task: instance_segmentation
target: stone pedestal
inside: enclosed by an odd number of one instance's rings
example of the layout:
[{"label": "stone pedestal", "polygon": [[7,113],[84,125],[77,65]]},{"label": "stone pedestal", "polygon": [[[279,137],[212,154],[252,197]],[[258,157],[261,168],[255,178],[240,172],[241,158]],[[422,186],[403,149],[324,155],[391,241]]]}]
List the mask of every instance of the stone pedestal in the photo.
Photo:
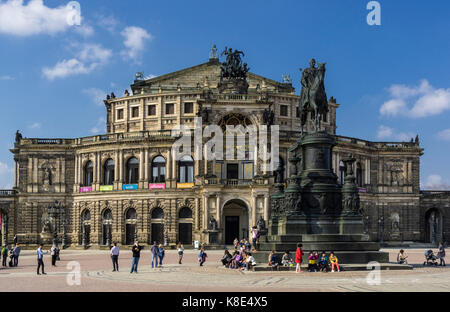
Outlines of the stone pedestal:
[{"label": "stone pedestal", "polygon": [[365,227],[362,216],[359,210],[359,197],[353,174],[353,164],[355,160],[351,155],[343,160],[346,165],[346,174],[344,186],[339,185],[338,180],[332,169],[332,148],[337,144],[332,136],[324,132],[315,132],[302,136],[289,151],[294,154],[289,160],[297,162],[296,167],[301,169],[299,173],[290,177],[286,190],[278,184],[275,185],[275,191],[271,199],[272,213],[265,242],[261,242],[260,247],[261,252],[255,254],[256,261],[262,263],[267,262],[268,253],[273,249],[281,255],[286,251],[295,252],[298,243],[302,243],[304,252],[317,251],[335,252],[339,259],[340,263],[366,263],[370,261],[377,261],[381,263],[389,261],[388,253],[380,252],[378,243],[370,242],[368,235],[364,234]]}]

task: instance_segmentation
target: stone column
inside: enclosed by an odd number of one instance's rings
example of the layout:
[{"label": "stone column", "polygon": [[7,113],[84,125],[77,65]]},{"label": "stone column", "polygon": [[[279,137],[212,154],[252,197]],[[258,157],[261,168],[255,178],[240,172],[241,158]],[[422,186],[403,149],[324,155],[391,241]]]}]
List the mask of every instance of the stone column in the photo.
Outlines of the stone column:
[{"label": "stone column", "polygon": [[121,150],[119,150],[119,190],[120,190],[124,181],[123,170],[123,151]]},{"label": "stone column", "polygon": [[99,168],[98,161],[97,153],[94,153],[93,165],[94,165],[93,172],[92,190],[95,191],[98,177],[98,166]]},{"label": "stone column", "polygon": [[172,178],[174,181],[174,182],[176,186],[177,178],[177,167],[176,163],[177,163],[175,155],[172,155]]},{"label": "stone column", "polygon": [[145,148],[144,153],[144,188],[148,188],[148,181],[149,179],[148,174],[149,170],[148,155],[148,150],[149,149]]},{"label": "stone column", "polygon": [[118,189],[119,173],[119,151],[116,150],[115,152],[114,159],[114,190],[116,190]]},{"label": "stone column", "polygon": [[203,210],[204,215],[203,224],[203,229],[206,230],[208,229],[209,214],[208,211],[208,198],[209,198],[208,194],[204,193],[203,196],[203,204],[204,212]]},{"label": "stone column", "polygon": [[139,160],[139,172],[138,187],[142,189],[143,188],[144,172],[144,153],[143,149],[140,149]]},{"label": "stone column", "polygon": [[18,164],[16,159],[14,162],[14,187],[18,187]]},{"label": "stone column", "polygon": [[270,217],[270,211],[269,198],[269,194],[265,194],[264,199],[264,216],[263,216],[266,223],[266,225]]},{"label": "stone column", "polygon": [[195,205],[194,218],[195,216],[194,223],[194,228],[197,230],[201,229],[200,228],[200,210],[199,208],[200,202],[199,198],[195,198]]},{"label": "stone column", "polygon": [[220,204],[221,202],[220,193],[217,193],[216,196],[216,211],[217,219],[216,219],[218,226],[218,228],[222,228],[221,223],[221,211]]},{"label": "stone column", "polygon": [[257,198],[256,194],[252,194],[251,207],[251,222],[250,227],[255,226],[256,224],[256,216],[257,202]]},{"label": "stone column", "polygon": [[172,152],[169,148],[169,152],[167,153],[166,166],[166,187],[172,188]]}]

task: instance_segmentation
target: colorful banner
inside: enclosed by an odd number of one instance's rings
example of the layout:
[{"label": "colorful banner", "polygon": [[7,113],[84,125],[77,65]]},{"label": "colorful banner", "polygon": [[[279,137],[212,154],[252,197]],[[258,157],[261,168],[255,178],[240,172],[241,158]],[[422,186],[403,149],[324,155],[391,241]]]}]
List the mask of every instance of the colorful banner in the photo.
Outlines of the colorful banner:
[{"label": "colorful banner", "polygon": [[88,192],[92,192],[92,186],[87,186],[89,187],[80,187],[80,191],[81,193]]},{"label": "colorful banner", "polygon": [[122,186],[122,190],[136,190],[138,189],[138,185],[136,184],[125,184]]},{"label": "colorful banner", "polygon": [[177,183],[177,188],[183,189],[190,188],[194,187],[194,183]]},{"label": "colorful banner", "polygon": [[359,188],[359,192],[366,193],[367,191],[367,189],[365,188]]},{"label": "colorful banner", "polygon": [[150,183],[149,185],[149,189],[164,189],[166,188],[166,184],[164,183]]},{"label": "colorful banner", "polygon": [[100,191],[113,191],[113,185],[103,185],[105,186],[100,186]]}]

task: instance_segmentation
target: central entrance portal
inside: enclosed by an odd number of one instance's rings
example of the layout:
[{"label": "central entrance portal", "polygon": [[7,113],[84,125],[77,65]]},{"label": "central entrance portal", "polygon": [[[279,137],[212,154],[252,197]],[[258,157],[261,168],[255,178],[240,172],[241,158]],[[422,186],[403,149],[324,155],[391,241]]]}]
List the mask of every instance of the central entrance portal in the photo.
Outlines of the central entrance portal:
[{"label": "central entrance portal", "polygon": [[249,226],[249,217],[247,204],[243,201],[239,199],[233,199],[226,202],[223,208],[223,218],[220,220],[224,223],[220,226],[224,228],[224,243],[227,245],[232,245],[235,238],[241,239],[244,237],[248,240]]}]

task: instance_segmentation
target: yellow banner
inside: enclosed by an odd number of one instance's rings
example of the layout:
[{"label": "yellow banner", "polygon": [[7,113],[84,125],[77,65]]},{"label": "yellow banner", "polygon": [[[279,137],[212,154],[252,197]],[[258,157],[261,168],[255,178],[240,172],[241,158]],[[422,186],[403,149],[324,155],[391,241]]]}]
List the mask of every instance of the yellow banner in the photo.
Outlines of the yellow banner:
[{"label": "yellow banner", "polygon": [[194,183],[177,183],[177,188],[183,189],[190,188],[194,187]]}]

